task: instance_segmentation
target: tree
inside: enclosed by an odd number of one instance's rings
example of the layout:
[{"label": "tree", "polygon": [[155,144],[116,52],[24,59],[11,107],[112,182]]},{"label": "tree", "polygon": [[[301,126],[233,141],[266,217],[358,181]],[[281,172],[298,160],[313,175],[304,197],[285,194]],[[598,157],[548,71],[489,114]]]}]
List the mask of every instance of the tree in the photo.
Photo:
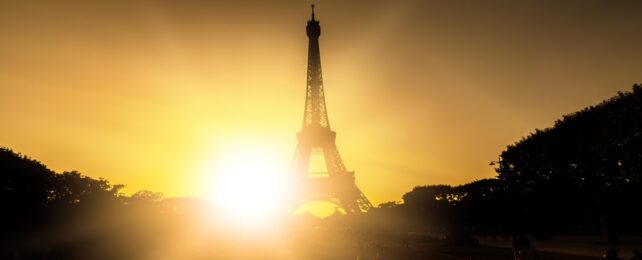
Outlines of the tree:
[{"label": "tree", "polygon": [[585,216],[592,216],[592,220],[601,222],[606,240],[610,242],[617,242],[617,223],[635,227],[639,230],[639,224],[621,211],[634,211],[634,215],[639,215],[639,210],[630,203],[641,203],[642,178],[642,88],[635,84],[631,92],[622,93],[602,103],[565,116],[551,128],[536,131],[527,137],[508,147],[500,156],[500,163],[497,169],[499,179],[505,181],[512,191],[519,195],[523,202],[531,212],[548,225],[560,224],[558,217],[570,216],[579,218],[580,221],[570,219],[565,222],[589,224]]}]

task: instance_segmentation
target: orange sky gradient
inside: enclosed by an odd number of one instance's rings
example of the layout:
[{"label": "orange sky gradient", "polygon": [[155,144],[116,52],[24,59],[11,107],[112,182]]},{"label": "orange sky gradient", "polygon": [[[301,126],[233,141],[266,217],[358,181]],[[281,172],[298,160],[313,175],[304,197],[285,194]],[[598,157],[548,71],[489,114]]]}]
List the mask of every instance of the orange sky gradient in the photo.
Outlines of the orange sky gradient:
[{"label": "orange sky gradient", "polygon": [[[211,197],[218,169],[224,168],[226,152],[234,149],[271,153],[285,173],[292,157],[303,114],[307,57],[306,22],[309,18],[309,1],[168,1],[0,1],[0,145],[31,156],[57,171],[76,170],[93,177],[105,177],[113,183],[127,184],[127,193],[147,188],[171,196]],[[505,147],[538,128],[550,127],[560,116],[600,102],[642,80],[642,3],[633,1],[452,1],[316,1],[318,18],[321,23],[320,49],[330,124],[337,133],[337,146],[348,169],[356,172],[357,184],[375,205],[397,199],[417,185],[438,184],[458,184],[496,176],[490,164]]]}]

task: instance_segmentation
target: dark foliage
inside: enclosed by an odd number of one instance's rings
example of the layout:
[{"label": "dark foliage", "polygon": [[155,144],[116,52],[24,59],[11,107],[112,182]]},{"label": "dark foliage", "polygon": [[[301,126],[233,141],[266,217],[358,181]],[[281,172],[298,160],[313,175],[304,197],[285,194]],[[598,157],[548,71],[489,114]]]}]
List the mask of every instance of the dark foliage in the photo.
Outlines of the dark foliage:
[{"label": "dark foliage", "polygon": [[642,199],[642,87],[634,84],[632,92],[622,93],[600,104],[566,116],[556,122],[554,127],[543,130],[539,130],[508,148],[501,155],[500,165],[497,169],[498,177],[506,182],[512,194],[520,199],[520,204],[527,214],[528,223],[532,223],[531,230],[541,230],[545,226],[551,232],[593,232],[600,226],[608,242],[617,242],[617,234],[625,231],[638,233],[642,231],[639,218]]},{"label": "dark foliage", "polygon": [[384,204],[369,214],[371,218],[403,218],[405,223],[412,223],[408,230],[425,232],[462,242],[471,234],[493,237],[497,234],[531,234],[543,240],[555,234],[604,234],[607,242],[617,242],[619,233],[642,234],[642,224],[640,220],[642,199],[642,87],[634,85],[631,92],[622,93],[600,104],[566,116],[556,122],[554,127],[536,131],[503,151],[499,162],[494,162],[499,178],[481,180],[455,187],[441,185],[417,187],[403,196],[403,204]]},{"label": "dark foliage", "polygon": [[[0,148],[0,201],[3,207],[0,217],[0,259],[135,259],[131,254],[141,251],[132,249],[149,245],[158,237],[157,233],[165,228],[160,224],[172,212],[158,202],[162,194],[147,192],[139,192],[130,197],[119,194],[124,185],[112,185],[107,180],[90,178],[75,171],[59,173],[54,172],[39,162],[5,148]],[[151,221],[152,216],[160,221]]]}]

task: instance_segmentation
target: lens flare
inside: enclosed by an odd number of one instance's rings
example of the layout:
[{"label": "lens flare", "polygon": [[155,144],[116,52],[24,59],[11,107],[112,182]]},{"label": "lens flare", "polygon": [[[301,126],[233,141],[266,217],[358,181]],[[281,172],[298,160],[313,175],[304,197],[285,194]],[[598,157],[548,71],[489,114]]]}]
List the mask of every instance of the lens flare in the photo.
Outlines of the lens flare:
[{"label": "lens flare", "polygon": [[270,150],[262,147],[238,145],[228,148],[226,153],[218,157],[209,168],[209,175],[214,176],[211,184],[213,188],[210,193],[210,198],[221,207],[224,213],[233,219],[244,222],[262,222],[282,212],[284,208],[288,188],[286,176],[287,172],[280,157]]}]

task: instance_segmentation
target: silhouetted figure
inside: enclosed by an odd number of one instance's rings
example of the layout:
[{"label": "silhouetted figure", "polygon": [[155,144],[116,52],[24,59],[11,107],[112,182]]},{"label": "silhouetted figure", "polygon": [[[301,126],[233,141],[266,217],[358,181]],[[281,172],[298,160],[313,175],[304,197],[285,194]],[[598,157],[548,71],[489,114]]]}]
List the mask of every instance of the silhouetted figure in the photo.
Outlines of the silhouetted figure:
[{"label": "silhouetted figure", "polygon": [[513,245],[514,259],[517,260],[540,259],[539,258],[536,254],[535,251],[530,242],[529,239],[524,236],[517,236],[513,241]]},{"label": "silhouetted figure", "polygon": [[616,249],[612,248],[610,249],[609,249],[605,252],[604,256],[603,256],[605,260],[620,260],[622,259],[618,257],[618,251]]}]

